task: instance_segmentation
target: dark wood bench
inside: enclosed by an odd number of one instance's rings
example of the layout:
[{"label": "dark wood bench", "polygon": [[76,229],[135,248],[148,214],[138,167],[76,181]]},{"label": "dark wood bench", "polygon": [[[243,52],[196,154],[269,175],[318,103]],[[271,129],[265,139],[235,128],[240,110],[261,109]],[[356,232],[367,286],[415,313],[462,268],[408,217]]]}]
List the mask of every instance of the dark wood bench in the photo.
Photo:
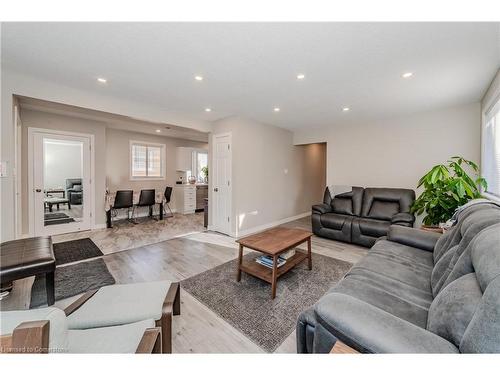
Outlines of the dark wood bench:
[{"label": "dark wood bench", "polygon": [[49,306],[54,304],[55,300],[54,281],[55,263],[55,259],[52,246],[52,241],[50,237],[36,237],[5,242],[0,244],[0,281],[2,288],[16,280],[36,275],[45,274],[47,298]]}]

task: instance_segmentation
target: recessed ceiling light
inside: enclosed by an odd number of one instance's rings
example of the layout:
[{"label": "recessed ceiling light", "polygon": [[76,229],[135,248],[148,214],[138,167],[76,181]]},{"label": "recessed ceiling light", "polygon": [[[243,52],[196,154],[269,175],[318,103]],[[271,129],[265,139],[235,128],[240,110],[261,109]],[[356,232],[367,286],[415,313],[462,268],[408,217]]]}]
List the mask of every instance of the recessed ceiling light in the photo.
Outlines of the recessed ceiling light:
[{"label": "recessed ceiling light", "polygon": [[161,133],[161,129],[156,129],[156,131],[155,129],[156,133]]},{"label": "recessed ceiling light", "polygon": [[272,110],[274,110],[274,112],[280,112],[280,108],[278,107],[276,107]]},{"label": "recessed ceiling light", "polygon": [[97,81],[100,83],[107,83],[107,79],[100,77],[98,79],[97,77]]},{"label": "recessed ceiling light", "polygon": [[199,75],[196,75],[194,78],[196,79],[194,80],[201,81],[203,80],[203,77]]},{"label": "recessed ceiling light", "polygon": [[305,75],[303,74],[298,74],[297,77],[298,80],[303,80],[305,77]]},{"label": "recessed ceiling light", "polygon": [[404,78],[409,78],[413,76],[413,72],[405,72],[407,73],[403,73],[402,76]]},{"label": "recessed ceiling light", "polygon": [[210,108],[205,108],[206,113],[207,112],[211,112],[213,110]]},{"label": "recessed ceiling light", "polygon": [[351,110],[350,109],[349,107],[345,107],[341,109],[343,110],[342,111],[346,112]]}]

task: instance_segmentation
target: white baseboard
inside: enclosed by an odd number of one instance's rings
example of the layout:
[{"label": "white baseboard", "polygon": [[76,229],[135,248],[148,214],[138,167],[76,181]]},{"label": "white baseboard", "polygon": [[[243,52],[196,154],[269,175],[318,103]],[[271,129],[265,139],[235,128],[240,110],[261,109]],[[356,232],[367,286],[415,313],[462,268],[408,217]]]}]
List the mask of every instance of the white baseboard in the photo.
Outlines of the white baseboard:
[{"label": "white baseboard", "polygon": [[[124,210],[120,210],[117,216],[113,217],[113,220],[122,220],[127,219],[127,215],[125,210],[123,209]],[[149,216],[149,211],[148,209],[144,209],[139,212],[136,211],[135,216],[136,217],[140,218]],[[155,215],[158,215],[159,212],[158,209],[155,209],[154,212]],[[175,209],[171,209],[172,213],[176,213],[178,211]],[[167,213],[169,213],[168,209],[167,208]]]},{"label": "white baseboard", "polygon": [[271,228],[285,223],[303,218],[311,215],[310,211],[295,215],[296,216],[289,217],[276,221],[268,223],[241,231],[237,233],[232,233],[231,236],[237,239]]}]

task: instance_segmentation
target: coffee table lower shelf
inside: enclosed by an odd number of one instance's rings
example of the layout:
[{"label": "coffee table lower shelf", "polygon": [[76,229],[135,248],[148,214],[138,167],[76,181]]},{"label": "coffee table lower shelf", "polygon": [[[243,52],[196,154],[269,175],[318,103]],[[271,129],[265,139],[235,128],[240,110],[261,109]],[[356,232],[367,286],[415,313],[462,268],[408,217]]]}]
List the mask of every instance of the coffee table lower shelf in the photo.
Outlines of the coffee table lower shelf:
[{"label": "coffee table lower shelf", "polygon": [[[272,284],[273,278],[272,273],[272,269],[258,263],[253,259],[252,261],[244,261],[240,266],[240,270],[244,272]],[[291,258],[287,259],[286,263],[280,267],[277,268],[277,278],[287,272],[294,267],[307,258],[307,254],[301,251],[297,250],[295,254]]]}]

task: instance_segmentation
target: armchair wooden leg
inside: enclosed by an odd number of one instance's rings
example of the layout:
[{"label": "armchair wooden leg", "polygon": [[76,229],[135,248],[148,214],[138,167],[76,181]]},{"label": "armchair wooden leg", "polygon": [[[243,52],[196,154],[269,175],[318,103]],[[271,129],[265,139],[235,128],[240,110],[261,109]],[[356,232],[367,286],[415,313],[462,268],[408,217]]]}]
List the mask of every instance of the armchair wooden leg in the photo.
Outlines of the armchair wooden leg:
[{"label": "armchair wooden leg", "polygon": [[14,329],[12,335],[1,336],[1,345],[0,352],[5,353],[28,353],[26,354],[48,353],[49,345],[49,332],[50,322],[47,320],[42,320],[38,321],[31,321],[22,323]]},{"label": "armchair wooden leg", "polygon": [[136,350],[136,354],[162,354],[162,334],[160,328],[150,328],[146,329],[140,342]]},{"label": "armchair wooden leg", "polygon": [[178,282],[171,284],[168,291],[164,301],[162,312],[162,317],[156,321],[156,326],[161,327],[162,335],[162,353],[172,353],[172,321],[173,315],[180,315],[180,286]]}]

